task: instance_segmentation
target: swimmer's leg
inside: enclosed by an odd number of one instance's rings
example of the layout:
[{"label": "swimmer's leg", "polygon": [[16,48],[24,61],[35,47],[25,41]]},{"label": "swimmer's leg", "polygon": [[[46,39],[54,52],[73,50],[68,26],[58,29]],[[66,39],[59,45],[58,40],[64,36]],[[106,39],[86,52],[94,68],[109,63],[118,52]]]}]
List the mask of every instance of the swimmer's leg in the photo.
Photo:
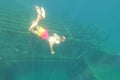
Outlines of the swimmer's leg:
[{"label": "swimmer's leg", "polygon": [[43,7],[41,7],[42,15],[43,18],[45,18],[45,11]]},{"label": "swimmer's leg", "polygon": [[36,7],[36,12],[38,13],[38,17],[39,15],[42,19],[45,18],[45,11],[43,7],[39,8],[38,6],[34,6]]},{"label": "swimmer's leg", "polygon": [[36,11],[40,17],[42,14],[42,13],[41,9],[37,6],[35,6],[36,10]]},{"label": "swimmer's leg", "polygon": [[37,6],[35,6],[37,14],[38,14],[36,20],[34,20],[33,24],[29,27],[29,31],[33,32],[31,33],[36,33],[37,32],[36,29],[37,31],[37,26],[39,22],[43,19],[42,14],[42,10]]}]

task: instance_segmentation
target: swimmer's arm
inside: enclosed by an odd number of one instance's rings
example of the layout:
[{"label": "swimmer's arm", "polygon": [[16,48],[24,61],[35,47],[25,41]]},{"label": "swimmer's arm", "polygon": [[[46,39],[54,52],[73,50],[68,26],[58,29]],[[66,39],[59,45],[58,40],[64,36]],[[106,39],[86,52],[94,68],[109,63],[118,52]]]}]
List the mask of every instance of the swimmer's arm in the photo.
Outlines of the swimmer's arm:
[{"label": "swimmer's arm", "polygon": [[60,37],[55,33],[52,34],[56,37]]},{"label": "swimmer's arm", "polygon": [[51,53],[51,54],[55,54],[55,50],[54,52],[53,47],[54,44],[49,42]]}]

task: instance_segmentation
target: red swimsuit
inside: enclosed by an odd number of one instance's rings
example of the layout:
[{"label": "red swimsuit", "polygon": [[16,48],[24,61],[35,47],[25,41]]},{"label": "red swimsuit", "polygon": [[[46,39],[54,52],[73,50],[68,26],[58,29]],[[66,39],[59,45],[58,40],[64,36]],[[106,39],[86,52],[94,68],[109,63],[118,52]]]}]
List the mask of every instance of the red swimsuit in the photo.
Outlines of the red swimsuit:
[{"label": "red swimsuit", "polygon": [[42,27],[39,27],[38,29],[40,38],[44,40],[46,40],[48,38],[49,34],[47,30]]},{"label": "red swimsuit", "polygon": [[47,30],[45,31],[44,32],[41,36],[41,39],[46,40],[48,37],[48,31]]}]

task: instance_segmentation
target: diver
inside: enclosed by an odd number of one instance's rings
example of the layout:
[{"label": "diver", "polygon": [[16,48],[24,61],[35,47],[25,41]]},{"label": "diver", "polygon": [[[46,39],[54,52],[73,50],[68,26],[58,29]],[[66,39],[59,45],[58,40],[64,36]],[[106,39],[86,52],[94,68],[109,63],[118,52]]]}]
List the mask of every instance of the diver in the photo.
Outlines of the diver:
[{"label": "diver", "polygon": [[51,52],[51,54],[55,54],[55,52],[53,48],[54,44],[60,44],[60,43],[65,41],[66,37],[65,39],[65,36],[60,36],[55,33],[52,34],[54,35],[49,36],[49,34],[48,30],[41,26],[38,26],[39,22],[43,19],[45,18],[45,11],[43,7],[39,8],[38,6],[35,6],[37,14],[38,14],[36,20],[34,20],[34,21],[30,27],[29,26],[29,31],[33,33],[34,34],[35,34],[41,38],[43,40],[47,40],[49,43],[50,48]]}]

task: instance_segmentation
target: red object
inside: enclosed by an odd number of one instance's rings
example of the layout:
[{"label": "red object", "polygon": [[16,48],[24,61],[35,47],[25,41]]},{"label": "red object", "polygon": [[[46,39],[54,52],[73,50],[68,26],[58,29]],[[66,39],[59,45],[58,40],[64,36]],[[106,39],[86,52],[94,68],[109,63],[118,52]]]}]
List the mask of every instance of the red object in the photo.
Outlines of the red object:
[{"label": "red object", "polygon": [[49,34],[47,30],[45,31],[44,32],[41,37],[41,39],[46,40],[47,39]]}]

